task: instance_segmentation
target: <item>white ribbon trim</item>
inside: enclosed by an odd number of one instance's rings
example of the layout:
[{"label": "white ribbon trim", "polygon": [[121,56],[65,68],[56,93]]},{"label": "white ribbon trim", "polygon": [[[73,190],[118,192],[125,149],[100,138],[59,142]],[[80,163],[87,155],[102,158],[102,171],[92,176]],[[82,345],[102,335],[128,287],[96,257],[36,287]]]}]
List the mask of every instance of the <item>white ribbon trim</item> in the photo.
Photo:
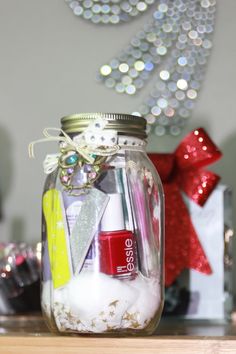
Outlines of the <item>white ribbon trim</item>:
[{"label": "white ribbon trim", "polygon": [[[120,150],[144,151],[144,148],[142,144],[136,145],[130,145],[130,141],[128,145],[118,144],[118,139],[117,132],[113,130],[109,130],[105,131],[104,129],[108,122],[102,118],[98,118],[89,125],[83,132],[72,139],[70,136],[61,129],[57,128],[45,128],[43,131],[44,138],[34,141],[30,143],[28,149],[30,158],[34,158],[34,146],[36,143],[56,141],[60,143],[64,143],[62,147],[68,150],[76,151],[81,156],[89,163],[92,164],[95,159],[92,155],[107,156],[111,156],[115,154]],[[48,154],[43,162],[43,166],[45,174],[49,174],[56,170],[59,164],[60,153],[55,154]],[[50,131],[55,131],[60,133],[60,136],[55,136],[50,133]]]}]

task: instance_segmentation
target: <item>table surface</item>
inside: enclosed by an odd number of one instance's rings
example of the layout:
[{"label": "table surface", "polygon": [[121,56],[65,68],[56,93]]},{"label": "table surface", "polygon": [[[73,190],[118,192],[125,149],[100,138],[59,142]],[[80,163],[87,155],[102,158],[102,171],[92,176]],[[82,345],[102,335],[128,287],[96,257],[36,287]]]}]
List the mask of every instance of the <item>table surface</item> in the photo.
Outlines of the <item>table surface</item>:
[{"label": "table surface", "polygon": [[185,353],[192,354],[229,353],[236,354],[236,324],[204,321],[190,321],[178,319],[174,319],[162,320],[157,331],[154,335],[147,337],[128,337],[124,338],[110,337],[104,337],[80,335],[68,336],[60,336],[50,333],[44,323],[41,315],[31,315],[27,316],[0,316],[0,354],[37,354],[41,353],[48,354],[109,354],[150,354],[167,353],[172,354]]}]

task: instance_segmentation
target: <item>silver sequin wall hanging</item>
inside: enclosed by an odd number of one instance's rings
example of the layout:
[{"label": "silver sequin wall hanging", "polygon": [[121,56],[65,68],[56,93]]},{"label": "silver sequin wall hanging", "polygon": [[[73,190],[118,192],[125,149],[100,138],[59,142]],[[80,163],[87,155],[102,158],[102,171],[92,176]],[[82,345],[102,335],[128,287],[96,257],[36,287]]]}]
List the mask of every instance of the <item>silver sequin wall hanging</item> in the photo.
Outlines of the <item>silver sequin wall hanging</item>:
[{"label": "silver sequin wall hanging", "polygon": [[[212,36],[214,28],[216,5],[216,0],[146,0],[142,1],[136,0],[79,0],[75,1],[65,0],[76,15],[97,24],[119,24],[130,20],[145,11],[152,5],[153,10],[152,17],[144,26],[131,40],[128,46],[119,54],[101,67],[96,78],[107,86],[119,93],[134,95],[143,88],[148,79],[154,80],[154,85],[150,93],[134,113],[145,117],[148,123],[148,130],[159,136],[170,134],[175,137],[180,134],[191,114],[205,74],[207,61],[212,47]],[[154,70],[156,73],[153,79]]]}]

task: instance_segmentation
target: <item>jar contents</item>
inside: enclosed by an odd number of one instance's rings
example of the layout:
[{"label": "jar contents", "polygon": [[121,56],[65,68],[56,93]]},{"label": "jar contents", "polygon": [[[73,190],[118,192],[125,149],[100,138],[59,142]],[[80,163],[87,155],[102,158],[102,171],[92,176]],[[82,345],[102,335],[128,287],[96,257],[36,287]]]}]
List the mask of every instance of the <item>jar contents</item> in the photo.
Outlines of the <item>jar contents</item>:
[{"label": "jar contents", "polygon": [[[159,321],[163,305],[163,195],[159,178],[144,150],[145,120],[141,117],[113,114],[83,114],[63,118],[61,134],[58,138],[60,145],[60,153],[55,156],[48,156],[44,164],[45,170],[48,175],[42,200],[43,213],[42,290],[41,301],[46,322],[53,331],[72,333],[114,333],[149,334],[153,332]],[[48,132],[45,140],[50,138]]]},{"label": "jar contents", "polygon": [[109,201],[101,220],[101,231],[99,236],[100,252],[100,272],[117,277],[122,277],[126,276],[129,277],[136,273],[136,264],[137,266],[136,258],[135,235],[130,231],[125,229],[121,194],[109,194]]}]

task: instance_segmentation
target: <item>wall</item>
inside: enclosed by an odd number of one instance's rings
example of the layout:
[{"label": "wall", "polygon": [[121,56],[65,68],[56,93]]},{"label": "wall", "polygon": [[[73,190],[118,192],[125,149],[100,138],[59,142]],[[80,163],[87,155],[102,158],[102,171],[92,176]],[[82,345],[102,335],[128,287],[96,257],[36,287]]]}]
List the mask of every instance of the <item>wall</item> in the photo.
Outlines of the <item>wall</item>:
[{"label": "wall", "polygon": [[[14,239],[23,239],[34,242],[40,238],[40,198],[44,177],[41,164],[45,153],[54,152],[57,146],[48,144],[35,147],[37,160],[28,160],[27,147],[29,142],[42,136],[42,128],[50,126],[59,128],[59,119],[64,115],[75,112],[97,111],[130,112],[136,108],[143,95],[132,98],[119,95],[96,83],[94,78],[97,68],[119,51],[146,20],[149,14],[145,14],[132,22],[118,27],[98,27],[75,17],[63,0],[0,0],[0,164],[0,188],[2,199],[3,218],[0,227],[1,240]],[[218,10],[213,52],[202,91],[192,118],[186,127],[185,133],[192,128],[204,126],[226,155],[223,160],[214,166],[214,170],[221,174],[224,182],[231,185],[236,189],[236,166],[235,162],[236,144],[236,99],[235,95],[236,79],[236,43],[234,39],[236,28],[235,14],[236,10],[236,0],[218,0]],[[181,137],[175,138],[162,138],[150,137],[149,150],[171,151],[177,144]]]}]

